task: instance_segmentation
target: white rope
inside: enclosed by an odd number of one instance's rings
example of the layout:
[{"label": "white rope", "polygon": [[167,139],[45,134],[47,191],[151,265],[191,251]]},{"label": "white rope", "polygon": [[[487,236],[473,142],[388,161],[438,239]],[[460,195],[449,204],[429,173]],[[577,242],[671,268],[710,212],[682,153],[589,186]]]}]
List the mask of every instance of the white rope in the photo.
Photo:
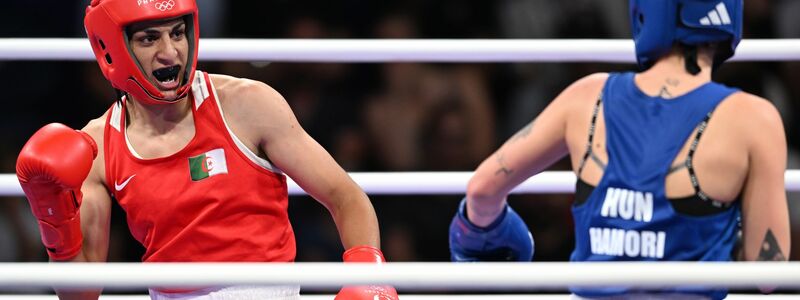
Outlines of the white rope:
[{"label": "white rope", "polygon": [[[570,295],[409,295],[400,293],[399,297],[403,300],[570,300]],[[59,300],[55,295],[0,295],[0,300]],[[98,300],[150,300],[149,295],[103,295]],[[334,300],[335,295],[302,295],[300,300]],[[744,299],[730,298],[726,299],[743,300]],[[764,299],[762,298],[753,298],[756,299]]]},{"label": "white rope", "polygon": [[[522,295],[501,295],[497,294],[487,295],[411,295],[400,293],[399,297],[403,300],[571,300],[571,295],[536,295],[532,294]],[[725,299],[730,300],[758,300],[771,299],[769,300],[797,299],[798,295],[730,295]],[[0,295],[0,300],[59,300],[55,295]],[[150,300],[149,295],[102,295],[98,300]],[[333,300],[335,295],[302,295],[301,300]]]},{"label": "white rope", "polygon": [[492,291],[561,288],[572,286],[608,286],[655,287],[695,285],[714,287],[753,288],[759,285],[775,285],[787,288],[800,288],[800,262],[750,262],[728,263],[660,262],[567,263],[563,262],[522,263],[391,263],[380,265],[370,264],[312,263],[125,263],[0,263],[0,289],[27,287],[104,287],[108,289],[159,286],[193,287],[223,285],[299,285],[303,287],[330,288],[356,284],[390,284],[400,289],[427,290],[446,288],[450,289]]},{"label": "white rope", "polygon": [[[403,300],[570,300],[570,295],[409,295],[400,293],[399,297]],[[0,295],[0,300],[59,300],[55,295]],[[150,300],[149,295],[107,295],[99,297],[99,300]],[[334,300],[335,295],[302,295],[300,300]],[[743,300],[745,299],[731,298],[726,299]],[[752,298],[755,299],[764,299],[762,298]]]},{"label": "white rope", "polygon": [[[354,172],[349,175],[357,182],[368,195],[412,195],[416,194],[427,195],[448,194],[455,195],[464,193],[468,181],[473,172]],[[525,181],[511,192],[515,194],[573,193],[574,193],[576,179],[574,173],[569,171],[547,171],[536,175]],[[0,196],[19,196],[23,193],[15,174],[0,174]],[[785,174],[785,185],[788,192],[800,192],[800,170],[787,170]],[[292,180],[287,178],[289,195],[305,195],[304,191]]]},{"label": "white rope", "polygon": [[[202,39],[199,54],[201,60],[208,61],[358,62],[395,62],[404,61],[427,62],[635,62],[633,40],[625,39],[462,39],[458,40],[444,39]],[[94,60],[88,40],[80,38],[1,38],[0,43],[0,60]],[[746,61],[775,61],[800,60],[800,39],[750,39],[742,41],[733,60]]]}]

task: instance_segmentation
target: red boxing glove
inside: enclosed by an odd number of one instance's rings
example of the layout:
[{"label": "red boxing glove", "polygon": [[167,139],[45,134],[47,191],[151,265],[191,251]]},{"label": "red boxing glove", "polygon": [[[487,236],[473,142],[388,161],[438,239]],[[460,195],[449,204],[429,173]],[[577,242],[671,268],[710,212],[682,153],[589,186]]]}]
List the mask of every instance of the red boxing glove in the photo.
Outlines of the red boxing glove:
[{"label": "red boxing glove", "polygon": [[97,154],[97,146],[88,134],[70,128],[62,124],[53,123],[45,126],[35,133],[24,146],[19,155],[16,166],[16,172],[23,190],[27,197],[34,215],[38,220],[42,240],[50,257],[55,260],[68,260],[74,258],[80,251],[83,239],[80,224],[79,210],[82,198],[81,187],[91,168],[94,158]]},{"label": "red boxing glove", "polygon": [[[368,286],[354,286],[342,288],[336,296],[334,300],[398,300],[399,298],[395,289],[390,286],[379,286],[372,285]],[[371,246],[357,246],[346,251],[343,255],[343,259],[345,263],[384,263],[385,260],[380,250]]]}]

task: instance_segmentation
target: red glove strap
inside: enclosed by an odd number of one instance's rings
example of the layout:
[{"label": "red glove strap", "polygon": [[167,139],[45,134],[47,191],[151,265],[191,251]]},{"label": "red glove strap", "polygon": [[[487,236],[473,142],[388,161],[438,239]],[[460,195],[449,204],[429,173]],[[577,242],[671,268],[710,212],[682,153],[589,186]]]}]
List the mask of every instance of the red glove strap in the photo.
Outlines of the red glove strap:
[{"label": "red glove strap", "polygon": [[[337,295],[334,300],[397,300],[398,296],[396,290],[390,286],[368,285],[370,286],[354,286],[344,287]],[[376,247],[366,245],[362,245],[348,249],[343,255],[343,261],[346,263],[376,263],[380,264],[385,262],[382,252]]]},{"label": "red glove strap", "polygon": [[334,300],[399,300],[399,296],[394,288],[390,286],[378,286],[373,285],[369,286],[353,286],[344,288],[335,296]]},{"label": "red glove strap", "polygon": [[30,201],[31,209],[39,224],[41,239],[50,258],[54,260],[68,260],[74,258],[80,251],[83,239],[80,224],[80,207],[82,200],[82,191],[65,190],[48,183],[37,182],[24,184],[23,188],[30,199],[50,199],[54,201]]},{"label": "red glove strap", "polygon": [[351,248],[344,252],[343,257],[343,262],[354,262],[377,263],[382,263],[386,261],[382,253],[378,248],[371,246],[366,245],[362,245]]},{"label": "red glove strap", "polygon": [[42,241],[46,248],[49,257],[54,260],[68,260],[73,258],[79,253],[82,246],[82,234],[80,226],[80,217],[78,212],[75,217],[58,225],[54,225],[39,219],[39,224]]}]

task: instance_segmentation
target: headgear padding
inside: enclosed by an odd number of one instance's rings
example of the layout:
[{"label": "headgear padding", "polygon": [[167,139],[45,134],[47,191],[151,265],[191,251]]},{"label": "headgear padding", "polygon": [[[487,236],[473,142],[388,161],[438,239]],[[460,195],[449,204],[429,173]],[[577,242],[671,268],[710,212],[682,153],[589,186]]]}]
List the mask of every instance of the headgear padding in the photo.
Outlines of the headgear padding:
[{"label": "headgear padding", "polygon": [[743,0],[630,0],[630,17],[638,64],[644,69],[651,67],[659,58],[668,53],[676,42],[692,46],[708,43],[723,42],[722,46],[716,51],[713,64],[717,66],[732,56],[741,39],[742,31],[743,7]]},{"label": "headgear padding", "polygon": [[130,48],[126,28],[135,23],[150,21],[166,20],[183,17],[186,22],[186,37],[189,43],[189,58],[183,76],[178,78],[183,81],[177,91],[180,99],[188,93],[196,70],[197,52],[199,40],[198,11],[195,0],[93,0],[87,8],[84,22],[87,34],[98,63],[104,75],[111,83],[114,88],[125,91],[139,100],[155,104],[168,103],[161,92],[145,76],[137,60],[133,55]]}]

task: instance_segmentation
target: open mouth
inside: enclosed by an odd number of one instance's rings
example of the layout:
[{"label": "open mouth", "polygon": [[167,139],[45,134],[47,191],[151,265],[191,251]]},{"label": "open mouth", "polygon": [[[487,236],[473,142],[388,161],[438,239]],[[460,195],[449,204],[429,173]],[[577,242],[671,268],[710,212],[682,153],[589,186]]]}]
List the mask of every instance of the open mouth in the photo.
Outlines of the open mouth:
[{"label": "open mouth", "polygon": [[176,65],[169,67],[161,68],[153,71],[152,73],[158,82],[162,89],[172,89],[177,88],[179,84],[178,79],[179,73],[181,69],[181,65]]}]

